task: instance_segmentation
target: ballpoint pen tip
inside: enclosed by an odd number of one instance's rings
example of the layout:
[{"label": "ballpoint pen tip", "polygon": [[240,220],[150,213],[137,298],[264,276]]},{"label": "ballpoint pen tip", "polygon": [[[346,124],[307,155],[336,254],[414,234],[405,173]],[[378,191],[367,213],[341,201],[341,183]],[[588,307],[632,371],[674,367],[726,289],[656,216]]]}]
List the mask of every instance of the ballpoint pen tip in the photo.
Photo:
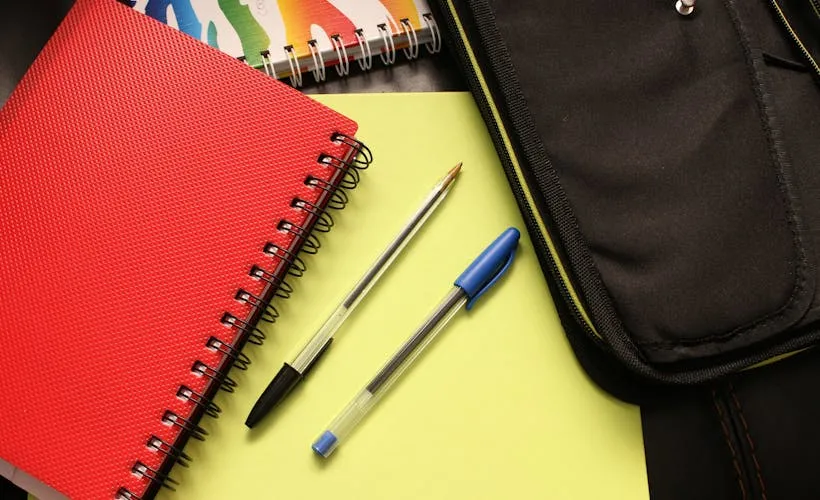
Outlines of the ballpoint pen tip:
[{"label": "ballpoint pen tip", "polygon": [[458,162],[458,165],[450,169],[450,170],[438,184],[440,190],[444,190],[448,188],[453,182],[461,169],[461,162]]},{"label": "ballpoint pen tip", "polygon": [[452,183],[455,178],[460,171],[462,166],[462,162],[459,162],[458,164],[449,171],[445,178],[446,178],[445,187]]}]

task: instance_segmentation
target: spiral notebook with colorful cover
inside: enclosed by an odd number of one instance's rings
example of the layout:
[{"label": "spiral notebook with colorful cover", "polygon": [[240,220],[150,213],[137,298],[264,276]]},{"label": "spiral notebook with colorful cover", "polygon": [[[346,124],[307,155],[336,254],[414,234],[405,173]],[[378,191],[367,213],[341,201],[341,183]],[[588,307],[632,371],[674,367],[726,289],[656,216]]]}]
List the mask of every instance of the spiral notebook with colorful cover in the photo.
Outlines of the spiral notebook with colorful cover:
[{"label": "spiral notebook with colorful cover", "polygon": [[375,59],[386,65],[394,64],[400,51],[408,59],[417,59],[422,49],[434,54],[440,51],[442,43],[440,32],[426,0],[258,0],[254,1],[230,0],[124,0],[136,9],[191,36],[278,78],[289,78],[292,85],[300,87],[309,72],[316,81],[325,81],[327,69],[332,66],[341,77],[347,75],[353,63],[365,70],[371,69]]},{"label": "spiral notebook with colorful cover", "polygon": [[43,499],[58,493],[76,499],[152,498],[174,464],[188,461],[181,449],[189,438],[202,438],[207,432],[202,415],[218,416],[220,409],[211,401],[219,388],[232,392],[237,384],[227,371],[246,368],[250,360],[242,347],[265,339],[256,323],[278,315],[268,302],[293,291],[285,279],[303,272],[299,252],[316,252],[320,242],[315,232],[328,230],[333,222],[327,207],[341,208],[371,156],[355,137],[357,123],[260,72],[114,0],[78,0],[0,112],[0,363],[2,369],[0,400],[0,472]]}]

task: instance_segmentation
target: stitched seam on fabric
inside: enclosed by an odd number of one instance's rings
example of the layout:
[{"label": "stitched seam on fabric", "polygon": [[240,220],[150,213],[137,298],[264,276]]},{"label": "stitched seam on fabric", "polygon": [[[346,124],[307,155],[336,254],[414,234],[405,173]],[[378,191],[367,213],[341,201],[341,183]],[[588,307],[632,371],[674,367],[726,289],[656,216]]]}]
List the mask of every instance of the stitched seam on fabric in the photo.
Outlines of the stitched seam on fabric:
[{"label": "stitched seam on fabric", "polygon": [[738,398],[736,396],[733,385],[730,383],[728,386],[729,392],[736,408],[737,408],[739,417],[744,430],[745,437],[750,447],[751,455],[755,468],[756,474],[761,490],[762,499],[767,500],[766,486],[763,479],[760,465],[756,453],[756,448],[752,439],[747,422]]},{"label": "stitched seam on fabric", "polygon": [[748,333],[753,330],[763,328],[779,320],[799,305],[798,297],[806,293],[807,271],[808,263],[799,233],[797,219],[787,184],[784,178],[781,140],[779,138],[779,131],[772,126],[769,109],[771,98],[769,93],[764,87],[763,78],[755,64],[755,60],[745,28],[736,11],[734,0],[724,0],[724,4],[732,21],[744,54],[744,61],[755,96],[760,123],[767,140],[771,163],[776,173],[776,180],[782,198],[781,202],[784,209],[784,220],[792,236],[792,242],[796,257],[794,286],[785,304],[764,317],[727,332],[693,339],[683,339],[672,341],[636,341],[642,348],[653,350],[669,350],[684,346],[698,346],[711,343],[720,343],[730,341],[740,335]]},{"label": "stitched seam on fabric", "polygon": [[742,480],[742,474],[736,451],[731,441],[729,430],[726,421],[726,416],[723,410],[718,403],[716,393],[713,389],[711,393],[714,406],[717,412],[724,438],[731,452],[733,465],[735,470],[737,483],[743,500],[747,500],[747,495],[745,487]]},{"label": "stitched seam on fabric", "polygon": [[771,98],[769,91],[765,88],[763,75],[756,65],[745,26],[738,15],[734,0],[723,0],[732,20],[744,53],[744,58],[755,95],[758,108],[758,115],[762,128],[767,140],[771,156],[770,160],[775,168],[777,184],[783,197],[784,218],[789,229],[792,234],[792,241],[799,263],[794,266],[796,276],[792,292],[784,306],[763,318],[747,326],[736,329],[734,335],[745,333],[749,330],[767,325],[797,306],[797,298],[805,289],[806,256],[800,240],[796,215],[792,206],[788,187],[784,178],[782,159],[782,148],[779,137],[779,131],[774,128],[771,122],[772,118],[770,114]]}]

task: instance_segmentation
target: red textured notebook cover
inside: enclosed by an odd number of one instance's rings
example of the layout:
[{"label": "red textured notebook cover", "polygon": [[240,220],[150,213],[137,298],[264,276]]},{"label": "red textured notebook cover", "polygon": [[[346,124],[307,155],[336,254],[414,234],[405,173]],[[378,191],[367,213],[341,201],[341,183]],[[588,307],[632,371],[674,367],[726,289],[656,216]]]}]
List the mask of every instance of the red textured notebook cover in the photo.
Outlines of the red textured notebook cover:
[{"label": "red textured notebook cover", "polygon": [[205,394],[210,378],[192,373],[195,361],[219,368],[226,355],[205,346],[212,336],[232,345],[245,332],[220,323],[225,311],[240,319],[251,316],[252,307],[235,300],[238,288],[259,295],[266,283],[248,276],[254,263],[268,269],[282,268],[279,259],[262,254],[267,242],[295,249],[294,233],[276,229],[280,220],[304,225],[307,213],[290,206],[295,196],[316,203],[323,190],[305,185],[306,176],[335,180],[337,169],[316,161],[322,152],[342,159],[352,148],[330,138],[336,131],[353,137],[356,123],[255,70],[113,0],[79,0],[0,112],[0,409],[0,458],[71,498],[108,499],[129,493],[142,498],[153,482],[132,472],[135,462],[159,471],[165,455],[145,446],[152,436],[173,444],[183,429],[161,422],[167,410],[188,419],[197,405],[176,396],[181,385]]}]

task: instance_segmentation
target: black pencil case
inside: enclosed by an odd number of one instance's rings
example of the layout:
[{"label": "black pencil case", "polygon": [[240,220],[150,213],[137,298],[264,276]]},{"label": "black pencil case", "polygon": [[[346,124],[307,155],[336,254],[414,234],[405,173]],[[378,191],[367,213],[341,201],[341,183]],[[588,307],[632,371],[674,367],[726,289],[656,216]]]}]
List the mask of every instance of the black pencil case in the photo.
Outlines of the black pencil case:
[{"label": "black pencil case", "polygon": [[558,307],[567,335],[580,361],[600,385],[628,400],[636,385],[688,385],[710,381],[812,346],[820,337],[820,299],[817,292],[816,256],[820,233],[820,102],[816,85],[820,20],[808,1],[700,0],[689,15],[679,13],[673,0],[606,1],[594,0],[437,0],[438,17],[487,124]]}]

